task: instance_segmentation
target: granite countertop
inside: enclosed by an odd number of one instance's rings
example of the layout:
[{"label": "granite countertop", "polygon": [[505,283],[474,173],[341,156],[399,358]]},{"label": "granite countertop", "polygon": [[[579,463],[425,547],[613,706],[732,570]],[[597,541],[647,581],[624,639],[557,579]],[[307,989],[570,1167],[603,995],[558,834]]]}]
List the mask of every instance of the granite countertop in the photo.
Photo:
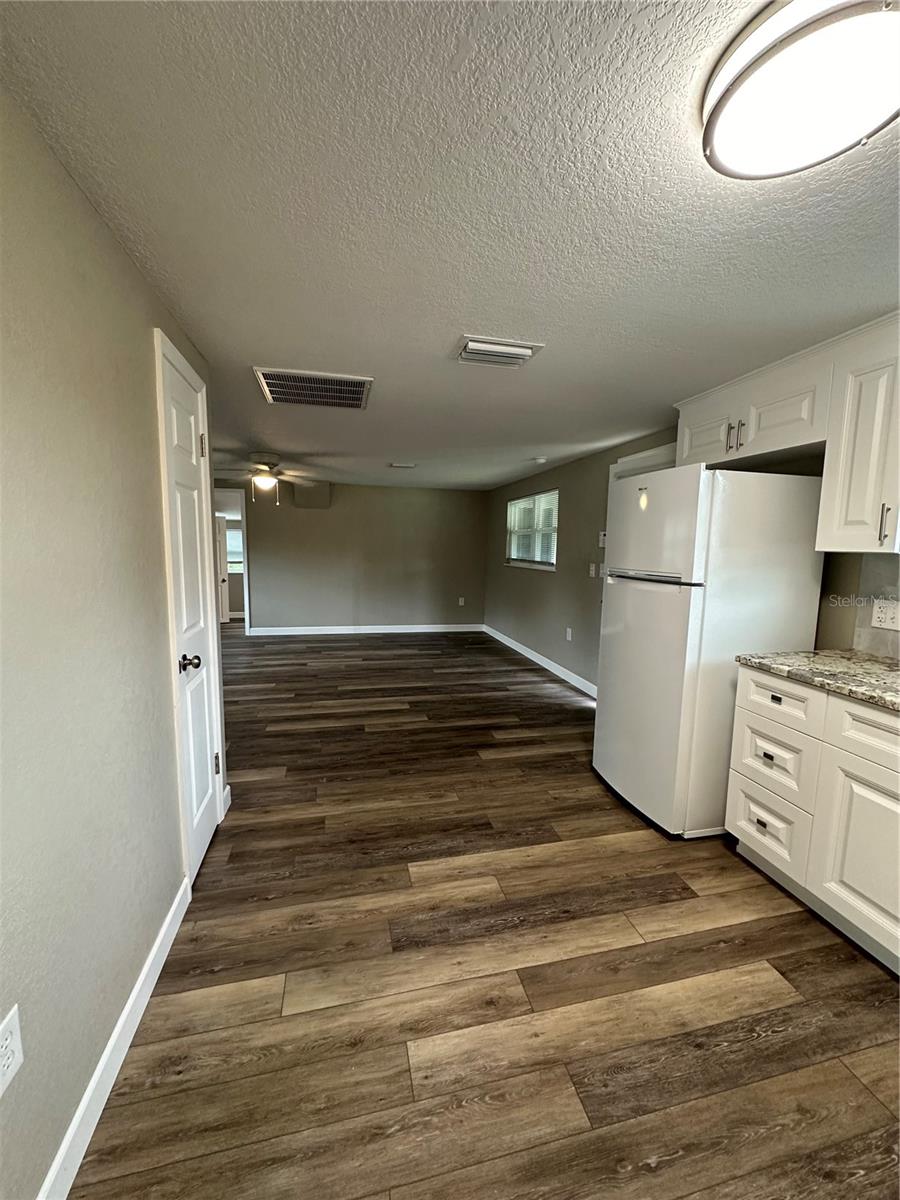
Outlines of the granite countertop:
[{"label": "granite countertop", "polygon": [[812,651],[738,655],[735,660],[743,665],[764,671],[818,688],[895,711],[900,711],[900,665],[896,660],[879,657],[853,650],[824,650]]}]

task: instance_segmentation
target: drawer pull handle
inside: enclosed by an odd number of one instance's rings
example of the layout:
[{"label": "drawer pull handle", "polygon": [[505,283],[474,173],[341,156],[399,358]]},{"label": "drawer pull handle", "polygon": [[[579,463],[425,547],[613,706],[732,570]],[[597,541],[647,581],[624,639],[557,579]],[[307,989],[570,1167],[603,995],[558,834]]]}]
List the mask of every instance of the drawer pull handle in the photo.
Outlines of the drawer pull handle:
[{"label": "drawer pull handle", "polygon": [[767,822],[761,818],[757,817],[755,820],[757,825],[762,829],[765,830],[767,829]]},{"label": "drawer pull handle", "polygon": [[762,757],[766,762],[770,763],[774,763],[775,759],[773,754],[769,752],[763,751],[762,753]]},{"label": "drawer pull handle", "polygon": [[783,697],[778,694],[772,693],[770,697],[772,703],[777,705],[781,705],[783,701]]}]

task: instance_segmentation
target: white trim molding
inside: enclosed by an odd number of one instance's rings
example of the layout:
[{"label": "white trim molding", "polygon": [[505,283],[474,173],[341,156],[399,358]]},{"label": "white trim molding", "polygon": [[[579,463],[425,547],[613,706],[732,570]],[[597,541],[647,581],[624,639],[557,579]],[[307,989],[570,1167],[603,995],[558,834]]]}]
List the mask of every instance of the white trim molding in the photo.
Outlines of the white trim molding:
[{"label": "white trim molding", "polygon": [[486,628],[481,624],[446,624],[444,625],[358,625],[336,626],[282,627],[253,627],[248,630],[250,635],[271,637],[276,636],[301,636],[363,634],[466,632],[483,632]]},{"label": "white trim molding", "polygon": [[595,684],[485,624],[455,624],[451,625],[374,625],[340,626],[276,627],[256,627],[248,629],[250,635],[269,637],[280,636],[322,636],[329,635],[457,632],[483,632],[549,671],[592,698],[596,698],[597,690]]},{"label": "white trim molding", "polygon": [[191,897],[190,883],[186,877],[182,882],[88,1084],[40,1189],[37,1200],[65,1200],[82,1161],[118,1073],[144,1012]]},{"label": "white trim molding", "polygon": [[544,668],[591,697],[596,699],[597,691],[596,685],[572,672],[535,651],[525,645],[514,640],[487,625],[481,627],[488,635]]}]

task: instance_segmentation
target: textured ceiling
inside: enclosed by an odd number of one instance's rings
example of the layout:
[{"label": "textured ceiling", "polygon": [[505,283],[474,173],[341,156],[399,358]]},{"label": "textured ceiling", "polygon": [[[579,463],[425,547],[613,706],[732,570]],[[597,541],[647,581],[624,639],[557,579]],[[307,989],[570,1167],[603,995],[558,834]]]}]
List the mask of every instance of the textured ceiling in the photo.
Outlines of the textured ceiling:
[{"label": "textured ceiling", "polygon": [[[37,120],[48,141],[211,363],[215,446],[267,449],[308,462],[314,475],[335,480],[464,486],[491,485],[527,473],[532,455],[565,460],[668,423],[673,402],[897,307],[897,127],[857,152],[799,176],[763,183],[720,178],[702,162],[697,114],[705,77],[721,50],[759,5],[745,0],[651,0],[647,3],[62,3],[3,4],[2,76]],[[251,371],[251,364],[375,376],[365,412],[275,410],[265,404]],[[463,332],[546,342],[546,349],[523,371],[457,364],[452,351]],[[389,460],[417,461],[417,471],[390,472]]]}]

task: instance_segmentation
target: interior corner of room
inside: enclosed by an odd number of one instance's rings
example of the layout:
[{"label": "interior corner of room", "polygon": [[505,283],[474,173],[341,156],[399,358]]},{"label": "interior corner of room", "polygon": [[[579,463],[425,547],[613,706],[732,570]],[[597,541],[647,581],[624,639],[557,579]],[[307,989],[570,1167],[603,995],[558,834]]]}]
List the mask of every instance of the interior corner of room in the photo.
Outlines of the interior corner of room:
[{"label": "interior corner of room", "polygon": [[[900,956],[900,348],[897,6],[798,0],[768,7],[669,0],[645,7],[516,0],[509,4],[137,5],[0,4],[0,282],[2,729],[0,812],[0,1200],[320,1195],[323,1200],[458,1200],[614,1193],[626,1200],[758,1197],[896,1193],[896,977]],[[831,66],[755,116],[744,111],[774,64],[822,37]]]}]

